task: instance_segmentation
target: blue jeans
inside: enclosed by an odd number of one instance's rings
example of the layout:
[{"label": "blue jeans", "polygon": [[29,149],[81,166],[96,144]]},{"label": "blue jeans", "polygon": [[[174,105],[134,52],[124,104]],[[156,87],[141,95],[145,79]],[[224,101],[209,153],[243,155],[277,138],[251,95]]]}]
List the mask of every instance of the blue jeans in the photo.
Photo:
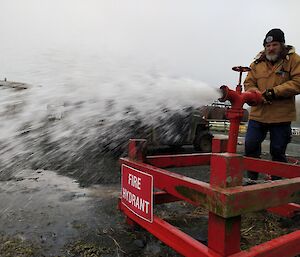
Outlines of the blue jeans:
[{"label": "blue jeans", "polygon": [[[273,161],[288,162],[285,154],[287,146],[291,139],[291,122],[273,123],[264,123],[252,120],[249,120],[248,125],[245,141],[245,156],[249,157],[260,158],[261,154],[261,144],[264,140],[266,138],[267,132],[270,132],[270,152]],[[248,171],[248,178],[255,180],[258,178],[258,173],[250,171]],[[273,178],[276,179],[276,177]]]}]

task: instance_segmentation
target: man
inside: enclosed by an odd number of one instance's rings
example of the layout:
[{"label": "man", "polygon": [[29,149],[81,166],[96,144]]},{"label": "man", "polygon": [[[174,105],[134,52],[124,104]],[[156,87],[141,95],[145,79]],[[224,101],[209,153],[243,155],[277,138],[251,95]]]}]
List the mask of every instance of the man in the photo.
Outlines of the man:
[{"label": "man", "polygon": [[[258,90],[262,95],[264,99],[264,103],[257,106],[251,107],[247,132],[245,142],[245,156],[251,157],[260,158],[261,152],[261,143],[265,140],[268,131],[270,134],[270,152],[273,161],[287,162],[285,152],[288,144],[291,138],[291,121],[296,120],[295,95],[300,94],[300,56],[295,53],[294,47],[285,44],[285,40],[284,33],[279,29],[272,29],[267,33],[263,42],[264,50],[257,55],[244,82],[245,91],[254,91]],[[257,180],[259,173],[248,171],[248,177],[252,180]],[[272,179],[279,179],[279,177],[272,176]]]}]

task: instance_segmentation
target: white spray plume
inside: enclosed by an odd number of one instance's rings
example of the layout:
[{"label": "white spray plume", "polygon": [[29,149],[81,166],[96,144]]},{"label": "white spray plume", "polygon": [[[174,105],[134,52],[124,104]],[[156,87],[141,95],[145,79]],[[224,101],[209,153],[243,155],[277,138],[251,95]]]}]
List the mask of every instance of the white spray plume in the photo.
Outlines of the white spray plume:
[{"label": "white spray plume", "polygon": [[[110,68],[107,63],[104,71],[97,73],[89,70],[84,66],[70,68],[68,80],[59,73],[52,80],[46,81],[42,79],[42,85],[33,84],[28,89],[17,91],[10,88],[2,88],[0,97],[2,110],[1,115],[1,129],[0,142],[2,146],[0,161],[3,167],[12,167],[15,162],[19,165],[25,163],[38,168],[60,169],[70,165],[74,170],[80,161],[85,163],[98,158],[101,151],[113,151],[123,149],[123,145],[141,129],[167,126],[168,115],[181,112],[188,107],[196,108],[210,103],[218,97],[216,89],[200,81],[172,76],[156,72],[150,72],[140,67],[119,67],[114,63]],[[47,74],[47,78],[51,78],[51,74]]]}]

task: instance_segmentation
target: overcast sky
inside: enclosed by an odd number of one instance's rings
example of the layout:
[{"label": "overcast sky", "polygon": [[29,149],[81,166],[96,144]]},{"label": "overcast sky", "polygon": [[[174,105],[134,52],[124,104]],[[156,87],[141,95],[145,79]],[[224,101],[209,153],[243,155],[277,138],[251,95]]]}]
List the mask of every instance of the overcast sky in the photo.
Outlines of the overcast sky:
[{"label": "overcast sky", "polygon": [[0,18],[0,59],[1,57],[0,77],[16,74],[17,79],[22,79],[22,67],[36,61],[43,62],[42,58],[46,58],[47,52],[56,51],[73,55],[94,54],[96,58],[102,55],[111,56],[139,64],[153,67],[158,70],[162,70],[173,76],[179,76],[199,80],[217,87],[222,84],[236,84],[238,76],[230,68],[236,65],[249,65],[256,53],[262,49],[262,42],[267,31],[273,28],[281,28],[285,33],[287,43],[295,46],[297,51],[300,47],[299,18],[300,2],[296,0],[239,1],[235,0],[218,1],[212,0],[78,0],[0,0],[1,13]]}]

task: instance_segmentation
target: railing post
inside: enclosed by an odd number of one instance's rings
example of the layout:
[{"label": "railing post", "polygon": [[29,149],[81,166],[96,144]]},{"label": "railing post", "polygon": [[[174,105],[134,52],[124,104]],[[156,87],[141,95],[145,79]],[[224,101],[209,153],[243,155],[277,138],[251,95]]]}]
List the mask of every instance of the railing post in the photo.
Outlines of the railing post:
[{"label": "railing post", "polygon": [[[240,251],[240,238],[241,216],[229,218],[224,218],[217,215],[212,212],[209,212],[208,237],[208,247],[224,256],[236,253]],[[222,154],[212,154],[211,160],[210,183],[211,186],[222,187],[230,187],[242,185],[242,156],[235,154],[226,153]],[[213,152],[222,152],[226,151],[228,139],[223,137],[213,139]]]},{"label": "railing post", "polygon": [[226,152],[227,151],[228,137],[229,136],[221,135],[217,135],[216,137],[215,135],[212,141],[212,151],[213,153],[217,153]]},{"label": "railing post", "polygon": [[[133,160],[143,162],[146,160],[147,148],[147,140],[143,139],[131,139],[129,140],[128,151],[128,157]],[[126,216],[126,222],[133,230],[137,228],[139,225],[133,220]]]},{"label": "railing post", "polygon": [[147,144],[147,140],[143,139],[130,139],[129,142],[128,153],[128,157],[133,160],[144,162],[146,160]]}]

